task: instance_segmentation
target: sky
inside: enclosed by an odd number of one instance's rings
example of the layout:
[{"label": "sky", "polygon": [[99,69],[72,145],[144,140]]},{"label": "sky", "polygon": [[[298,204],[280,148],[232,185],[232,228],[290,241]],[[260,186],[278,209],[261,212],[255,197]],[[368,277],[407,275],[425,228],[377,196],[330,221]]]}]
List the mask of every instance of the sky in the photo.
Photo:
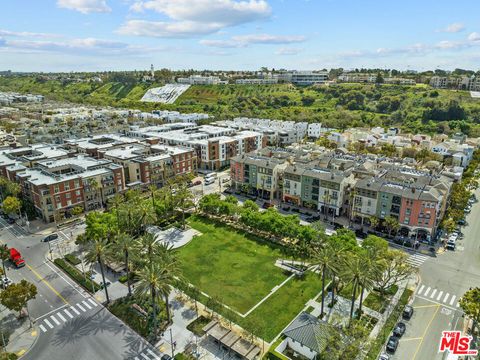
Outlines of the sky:
[{"label": "sky", "polygon": [[453,69],[461,68],[480,70],[480,1],[476,0],[194,0],[0,0],[0,70],[60,72],[70,71],[137,70],[149,69],[151,63],[157,68],[211,70],[256,70],[261,67],[306,70],[341,67],[348,69],[367,67],[407,70]]}]

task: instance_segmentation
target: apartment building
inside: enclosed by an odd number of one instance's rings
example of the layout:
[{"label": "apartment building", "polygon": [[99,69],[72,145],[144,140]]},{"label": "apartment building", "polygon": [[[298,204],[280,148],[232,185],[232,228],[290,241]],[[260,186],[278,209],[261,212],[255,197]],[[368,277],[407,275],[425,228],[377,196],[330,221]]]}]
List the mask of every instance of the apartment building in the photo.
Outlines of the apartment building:
[{"label": "apartment building", "polygon": [[213,85],[224,84],[228,84],[228,81],[222,81],[219,77],[215,76],[190,75],[188,78],[179,78],[177,79],[177,83],[181,84],[198,85]]},{"label": "apartment building", "polygon": [[102,154],[102,158],[109,160],[116,164],[120,165],[123,169],[125,176],[127,188],[131,188],[144,187],[150,184],[154,184],[158,186],[163,186],[167,180],[177,176],[195,173],[197,164],[196,153],[192,149],[180,147],[173,147],[160,144],[149,146],[133,145],[113,149],[106,151]]},{"label": "apartment building", "polygon": [[283,173],[283,194],[282,201],[296,205],[316,210],[322,213],[338,216],[341,214],[345,196],[346,189],[349,182],[353,177],[350,172],[340,171],[320,167],[316,164],[310,164],[304,165],[296,164],[287,166]]},{"label": "apartment building", "polygon": [[232,187],[239,191],[258,196],[266,200],[278,199],[281,195],[281,183],[280,176],[288,164],[283,160],[255,154],[254,153],[233,157],[230,163]]},{"label": "apartment building", "polygon": [[339,75],[337,79],[340,82],[365,83],[375,83],[377,76],[376,74],[356,73],[344,73],[340,75]]},{"label": "apartment building", "polygon": [[102,155],[106,150],[124,146],[130,144],[138,143],[139,140],[129,137],[116,134],[103,134],[79,139],[68,139],[64,140],[64,147],[77,153],[82,154],[98,159],[102,157]]},{"label": "apartment building", "polygon": [[329,78],[329,75],[327,71],[320,71],[316,72],[310,71],[289,71],[289,72],[278,74],[278,80],[286,82],[290,82],[295,85],[304,86],[314,85],[319,84],[323,84],[327,82]]},{"label": "apartment building", "polygon": [[444,214],[452,181],[446,178],[431,176],[427,173],[404,168],[385,172],[379,176],[369,177],[356,181],[353,190],[353,206],[351,214],[352,219],[359,223],[369,225],[371,216],[380,219],[392,217],[398,220],[401,226],[399,233],[405,236],[424,237],[428,235],[434,235]]},{"label": "apartment building", "polygon": [[247,79],[249,78],[243,79],[236,79],[235,82],[238,85],[266,85],[277,84],[278,82],[278,78],[271,77],[269,78],[259,78]]},{"label": "apartment building", "polygon": [[47,222],[52,222],[70,215],[73,208],[79,206],[86,210],[93,210],[104,206],[109,198],[125,189],[125,183],[122,167],[107,160],[99,160],[81,155],[76,157],[57,160],[47,160],[39,162],[35,168],[24,168],[16,173],[16,180],[21,185],[23,196],[31,201],[40,217]]}]

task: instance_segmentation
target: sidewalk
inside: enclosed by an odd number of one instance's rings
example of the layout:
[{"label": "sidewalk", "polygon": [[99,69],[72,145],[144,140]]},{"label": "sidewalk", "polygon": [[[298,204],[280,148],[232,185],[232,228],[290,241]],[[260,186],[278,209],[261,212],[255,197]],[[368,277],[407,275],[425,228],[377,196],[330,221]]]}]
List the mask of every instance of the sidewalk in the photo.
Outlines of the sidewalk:
[{"label": "sidewalk", "polygon": [[8,343],[6,347],[6,352],[15,353],[20,357],[30,350],[35,343],[38,337],[38,332],[34,324],[30,328],[30,322],[28,317],[18,320],[17,318],[17,314],[1,306],[2,310],[0,313],[1,318],[0,323],[2,331],[5,337],[8,333]]}]

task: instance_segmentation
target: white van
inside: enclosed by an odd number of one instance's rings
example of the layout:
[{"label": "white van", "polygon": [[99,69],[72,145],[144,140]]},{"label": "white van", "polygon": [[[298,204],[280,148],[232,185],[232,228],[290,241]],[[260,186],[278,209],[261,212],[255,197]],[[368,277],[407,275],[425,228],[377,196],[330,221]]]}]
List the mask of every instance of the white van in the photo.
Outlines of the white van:
[{"label": "white van", "polygon": [[205,177],[205,179],[204,184],[207,185],[213,184],[215,182],[215,178],[213,177]]},{"label": "white van", "polygon": [[451,250],[455,250],[456,242],[457,241],[453,239],[449,239],[446,245],[446,249]]}]

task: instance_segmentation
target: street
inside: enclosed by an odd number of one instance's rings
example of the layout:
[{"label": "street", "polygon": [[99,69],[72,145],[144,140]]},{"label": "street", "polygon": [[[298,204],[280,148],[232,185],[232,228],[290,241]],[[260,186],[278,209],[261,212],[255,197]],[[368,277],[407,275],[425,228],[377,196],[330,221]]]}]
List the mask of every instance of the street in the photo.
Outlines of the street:
[{"label": "street", "polygon": [[[52,264],[47,258],[49,251],[48,244],[40,241],[51,232],[45,231],[41,234],[30,234],[18,225],[9,225],[1,218],[0,223],[0,239],[10,247],[14,247],[20,251],[26,261],[26,267],[17,269],[7,261],[7,276],[16,283],[24,279],[36,285],[38,290],[37,298],[29,302],[28,309],[36,330],[37,338],[32,348],[22,358],[27,360],[58,359],[136,359],[159,359],[161,354],[137,334],[107,310],[93,297],[76,284]],[[71,228],[59,233],[59,238],[50,246],[60,246],[72,233],[84,231],[82,228]]]},{"label": "street", "polygon": [[[440,342],[441,332],[445,330],[459,330],[464,331],[462,312],[458,302],[462,295],[471,287],[480,286],[480,243],[477,236],[480,232],[480,203],[476,202],[473,206],[471,213],[466,216],[467,225],[461,228],[465,237],[459,241],[455,251],[446,251],[423,262],[419,268],[419,281],[412,305],[415,310],[412,320],[406,321],[407,329],[400,341],[398,348],[392,359],[402,360],[407,359],[417,360],[426,359],[444,359],[444,354],[438,352]],[[480,197],[480,191],[476,190],[476,196]]]}]

